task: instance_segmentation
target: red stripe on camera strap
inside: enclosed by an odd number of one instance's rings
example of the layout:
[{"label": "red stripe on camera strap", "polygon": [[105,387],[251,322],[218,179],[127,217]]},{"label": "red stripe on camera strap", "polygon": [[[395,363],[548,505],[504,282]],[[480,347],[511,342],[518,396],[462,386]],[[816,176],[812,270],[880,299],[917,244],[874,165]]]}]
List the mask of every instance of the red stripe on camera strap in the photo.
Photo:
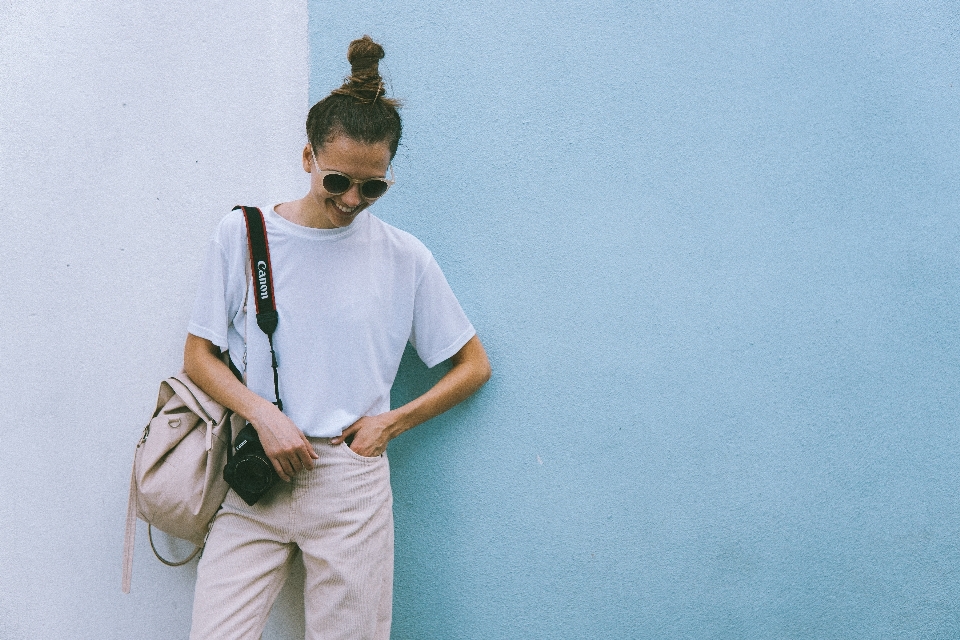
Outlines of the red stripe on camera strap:
[{"label": "red stripe on camera strap", "polygon": [[273,343],[273,336],[278,324],[278,315],[275,304],[271,264],[266,230],[263,215],[259,208],[237,205],[234,209],[242,209],[246,223],[251,270],[251,275],[254,280],[254,292],[257,324],[267,336],[270,347],[275,391],[276,405],[282,412],[283,407],[279,392],[278,365]]}]

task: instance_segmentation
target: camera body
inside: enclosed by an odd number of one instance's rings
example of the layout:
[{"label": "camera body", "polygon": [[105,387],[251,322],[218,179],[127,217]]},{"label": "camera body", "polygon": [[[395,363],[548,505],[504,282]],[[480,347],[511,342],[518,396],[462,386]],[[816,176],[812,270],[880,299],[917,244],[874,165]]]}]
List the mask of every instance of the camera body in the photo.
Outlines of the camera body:
[{"label": "camera body", "polygon": [[270,488],[279,478],[271,462],[265,452],[254,427],[248,423],[239,432],[233,446],[235,452],[224,468],[223,476],[228,485],[249,505],[254,505]]}]

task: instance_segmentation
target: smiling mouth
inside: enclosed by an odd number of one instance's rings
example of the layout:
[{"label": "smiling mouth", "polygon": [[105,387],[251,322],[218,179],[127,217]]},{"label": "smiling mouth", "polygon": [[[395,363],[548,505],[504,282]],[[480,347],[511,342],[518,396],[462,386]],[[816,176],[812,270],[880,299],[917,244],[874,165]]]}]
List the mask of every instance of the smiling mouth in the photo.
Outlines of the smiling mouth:
[{"label": "smiling mouth", "polygon": [[339,203],[335,201],[334,202],[335,207],[342,213],[348,215],[353,213],[357,210],[359,205],[354,207],[348,207]]}]

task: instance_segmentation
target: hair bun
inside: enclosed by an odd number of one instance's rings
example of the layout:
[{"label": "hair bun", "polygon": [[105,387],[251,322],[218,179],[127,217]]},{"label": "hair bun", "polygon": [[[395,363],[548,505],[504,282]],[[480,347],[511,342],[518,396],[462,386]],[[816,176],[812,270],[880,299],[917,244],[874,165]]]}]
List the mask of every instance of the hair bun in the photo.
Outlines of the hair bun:
[{"label": "hair bun", "polygon": [[382,47],[371,39],[368,35],[364,35],[363,37],[352,41],[348,48],[347,58],[351,65],[351,71],[353,76],[368,75],[374,75],[379,76],[378,67],[379,60],[384,58],[385,53]]},{"label": "hair bun", "polygon": [[383,94],[383,82],[378,69],[378,63],[385,55],[383,48],[366,34],[362,38],[352,41],[348,48],[347,58],[351,65],[351,75],[340,88],[331,93],[350,96],[363,103],[372,104],[379,98],[394,107],[399,106],[399,102],[385,98]]}]

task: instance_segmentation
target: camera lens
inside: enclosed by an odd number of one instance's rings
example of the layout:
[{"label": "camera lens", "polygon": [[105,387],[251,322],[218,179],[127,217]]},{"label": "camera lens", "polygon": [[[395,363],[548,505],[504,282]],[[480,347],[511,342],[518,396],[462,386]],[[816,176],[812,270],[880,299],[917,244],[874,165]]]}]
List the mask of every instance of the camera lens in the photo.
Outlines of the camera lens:
[{"label": "camera lens", "polygon": [[242,490],[256,494],[263,492],[270,486],[272,467],[268,462],[257,456],[248,456],[243,459],[237,464],[235,481]]}]

